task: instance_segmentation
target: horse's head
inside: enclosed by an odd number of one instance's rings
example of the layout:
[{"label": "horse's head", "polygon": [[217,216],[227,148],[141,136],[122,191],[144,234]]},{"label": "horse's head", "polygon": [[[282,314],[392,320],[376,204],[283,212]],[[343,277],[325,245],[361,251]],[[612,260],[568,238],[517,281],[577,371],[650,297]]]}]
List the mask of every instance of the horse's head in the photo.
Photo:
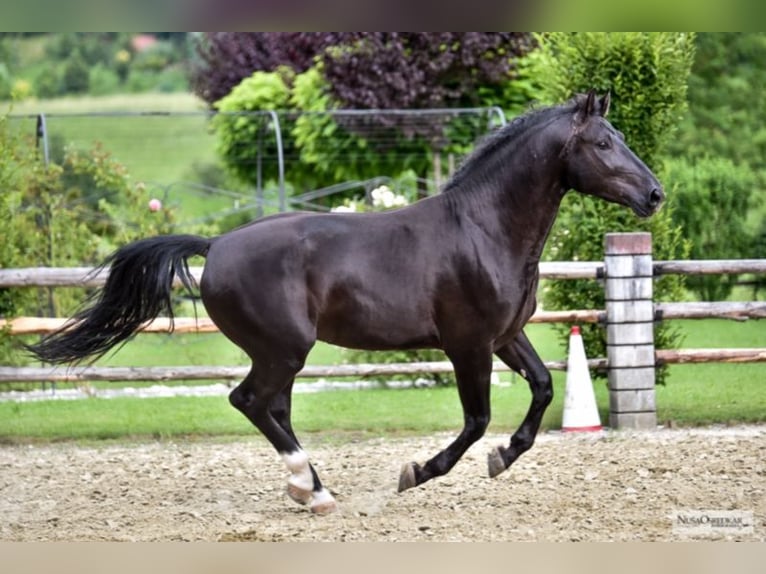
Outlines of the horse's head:
[{"label": "horse's head", "polygon": [[639,216],[646,218],[658,210],[664,198],[661,186],[654,174],[624,142],[624,136],[605,119],[609,108],[609,93],[599,99],[593,90],[586,95],[577,97],[573,120],[573,129],[564,149],[566,185],[582,193],[599,197],[608,201],[628,206]]}]

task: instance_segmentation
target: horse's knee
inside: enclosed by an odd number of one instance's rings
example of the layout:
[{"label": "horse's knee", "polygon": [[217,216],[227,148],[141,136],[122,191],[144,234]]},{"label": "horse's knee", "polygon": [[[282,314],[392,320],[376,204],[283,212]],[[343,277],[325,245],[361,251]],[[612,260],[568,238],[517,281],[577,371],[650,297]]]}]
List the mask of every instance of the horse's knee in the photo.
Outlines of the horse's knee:
[{"label": "horse's knee", "polygon": [[546,371],[536,378],[532,387],[533,401],[539,405],[544,409],[548,407],[552,401],[554,394],[552,382],[552,378],[550,372]]},{"label": "horse's knee", "polygon": [[554,393],[552,384],[547,384],[540,392],[539,396],[539,400],[542,406],[546,408],[550,405],[553,399]]}]

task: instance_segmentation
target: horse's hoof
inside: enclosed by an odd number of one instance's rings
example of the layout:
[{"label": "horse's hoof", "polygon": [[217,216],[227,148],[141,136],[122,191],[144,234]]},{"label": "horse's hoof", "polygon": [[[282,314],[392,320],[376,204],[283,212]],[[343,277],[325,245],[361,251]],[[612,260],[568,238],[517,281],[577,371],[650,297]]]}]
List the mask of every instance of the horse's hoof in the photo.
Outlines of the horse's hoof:
[{"label": "horse's hoof", "polygon": [[311,512],[318,515],[328,515],[333,513],[337,511],[337,504],[335,500],[324,502],[311,505]]},{"label": "horse's hoof", "polygon": [[334,497],[327,491],[323,489],[314,495],[311,505],[311,512],[318,515],[327,515],[336,512],[338,508]]},{"label": "horse's hoof", "polygon": [[488,455],[488,465],[489,477],[493,478],[505,471],[507,467],[500,450],[501,447],[494,447]]},{"label": "horse's hoof", "polygon": [[398,486],[398,492],[400,493],[410,488],[417,486],[416,476],[415,473],[416,463],[412,462],[403,465],[401,471]]},{"label": "horse's hoof", "polygon": [[312,501],[313,496],[313,492],[299,487],[293,484],[288,483],[287,488],[287,494],[292,500],[301,505],[305,505]]}]

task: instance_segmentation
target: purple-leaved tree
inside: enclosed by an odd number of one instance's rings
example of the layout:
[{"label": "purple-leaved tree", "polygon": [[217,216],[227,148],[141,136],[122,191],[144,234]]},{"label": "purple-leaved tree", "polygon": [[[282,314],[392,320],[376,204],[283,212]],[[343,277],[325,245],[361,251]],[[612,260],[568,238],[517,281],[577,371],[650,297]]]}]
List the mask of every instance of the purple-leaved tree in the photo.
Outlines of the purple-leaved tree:
[{"label": "purple-leaved tree", "polygon": [[313,65],[317,56],[323,62],[323,71],[335,99],[342,108],[373,109],[426,108],[486,105],[487,94],[512,79],[516,60],[535,47],[532,34],[520,32],[341,32],[337,33],[315,32],[221,32],[204,34],[197,44],[198,64],[192,73],[192,85],[198,95],[211,104],[227,94],[242,80],[256,71],[272,71],[281,66],[287,66],[300,73]]}]

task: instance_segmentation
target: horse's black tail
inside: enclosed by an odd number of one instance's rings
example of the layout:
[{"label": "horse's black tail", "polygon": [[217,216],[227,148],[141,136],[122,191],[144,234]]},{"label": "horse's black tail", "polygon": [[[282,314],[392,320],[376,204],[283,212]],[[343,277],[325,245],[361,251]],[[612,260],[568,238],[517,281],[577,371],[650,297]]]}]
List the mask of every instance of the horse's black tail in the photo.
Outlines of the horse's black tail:
[{"label": "horse's black tail", "polygon": [[40,360],[51,363],[76,363],[87,358],[98,358],[114,347],[131,339],[144,324],[154,319],[164,312],[169,316],[172,329],[173,317],[171,294],[174,276],[178,276],[184,287],[192,294],[195,283],[188,266],[187,258],[194,255],[205,256],[211,243],[210,239],[189,235],[166,235],[140,240],[122,247],[110,256],[99,269],[111,266],[104,288],[94,294],[89,304],[76,313],[62,328],[46,336],[37,344],[27,346],[28,350]]}]

